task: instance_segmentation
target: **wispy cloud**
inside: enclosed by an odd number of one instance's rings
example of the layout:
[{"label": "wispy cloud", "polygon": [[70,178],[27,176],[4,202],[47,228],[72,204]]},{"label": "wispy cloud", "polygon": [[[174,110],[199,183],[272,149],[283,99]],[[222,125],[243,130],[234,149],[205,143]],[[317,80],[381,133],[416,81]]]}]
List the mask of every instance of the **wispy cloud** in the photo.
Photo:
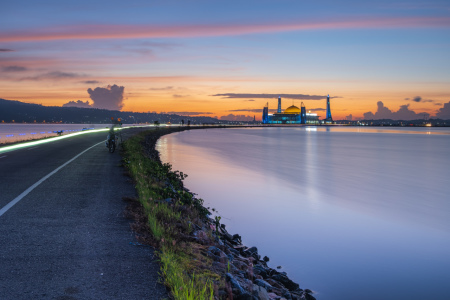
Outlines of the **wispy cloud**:
[{"label": "wispy cloud", "polygon": [[151,88],[148,90],[157,91],[167,91],[172,90],[175,88],[172,86],[165,86],[167,87],[159,88]]},{"label": "wispy cloud", "polygon": [[215,113],[210,112],[194,112],[182,111],[178,112],[174,111],[169,111],[171,112],[167,112],[167,114],[174,114],[183,116],[187,116],[204,115],[211,115]]},{"label": "wispy cloud", "polygon": [[175,98],[181,98],[188,97],[191,95],[186,95],[176,94],[171,95]]},{"label": "wispy cloud", "polygon": [[25,67],[19,66],[6,66],[1,68],[3,72],[21,72],[29,70]]},{"label": "wispy cloud", "polygon": [[10,49],[0,48],[0,52],[12,52],[15,50]]},{"label": "wispy cloud", "polygon": [[81,81],[81,83],[88,84],[98,84],[102,82],[95,80],[88,80],[86,81]]},{"label": "wispy cloud", "polygon": [[405,98],[405,100],[411,100],[415,102],[430,103],[436,102],[436,100],[428,99],[424,99],[420,96],[417,96],[413,98]]},{"label": "wispy cloud", "polygon": [[5,42],[30,41],[57,40],[90,39],[109,39],[154,38],[194,37],[215,36],[224,36],[294,31],[317,30],[327,30],[373,28],[405,28],[450,27],[450,17],[374,17],[373,18],[357,19],[348,18],[339,20],[334,20],[268,24],[204,24],[194,25],[190,24],[178,25],[116,25],[112,24],[94,25],[64,26],[25,31],[20,31],[0,32],[0,41]]},{"label": "wispy cloud", "polygon": [[[323,100],[327,98],[327,95],[317,95],[295,94],[260,94],[240,93],[226,93],[222,94],[216,94],[211,96],[215,96],[225,98],[251,98],[270,99],[274,99],[279,97],[284,98],[290,99],[305,100]],[[342,98],[337,96],[335,97],[329,97],[332,98]]]},{"label": "wispy cloud", "polygon": [[[252,108],[236,109],[232,110],[228,110],[228,112],[251,112],[258,113],[262,112],[263,108],[263,107],[259,108],[255,108],[257,109]],[[307,107],[307,111],[311,111],[315,112],[320,111],[326,111],[326,109],[324,108],[316,108],[308,109]],[[275,112],[278,110],[276,109],[269,109],[269,112]]]},{"label": "wispy cloud", "polygon": [[[228,110],[228,112],[249,112],[262,113],[263,109],[263,107],[259,108],[253,109],[250,108],[246,109],[240,109]],[[269,109],[269,112],[275,112],[278,110],[274,109]]]},{"label": "wispy cloud", "polygon": [[55,71],[54,72],[50,72],[33,76],[21,78],[20,80],[31,80],[33,81],[48,80],[50,79],[53,80],[72,79],[82,77],[86,76],[85,75],[74,73]]}]

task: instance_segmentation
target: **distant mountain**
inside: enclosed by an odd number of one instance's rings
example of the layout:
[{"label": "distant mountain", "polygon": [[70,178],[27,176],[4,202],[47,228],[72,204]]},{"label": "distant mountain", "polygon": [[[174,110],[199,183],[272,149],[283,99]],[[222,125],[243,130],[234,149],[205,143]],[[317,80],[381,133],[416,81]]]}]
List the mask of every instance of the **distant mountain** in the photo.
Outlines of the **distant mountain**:
[{"label": "distant mountain", "polygon": [[0,122],[12,123],[10,122],[23,123],[21,122],[31,123],[35,122],[40,123],[44,122],[49,123],[55,122],[70,123],[76,123],[107,124],[111,123],[111,118],[121,118],[123,124],[142,123],[153,123],[157,121],[160,123],[167,123],[178,124],[183,120],[187,123],[188,119],[192,124],[213,123],[219,123],[217,119],[209,117],[189,117],[172,114],[143,113],[129,112],[91,108],[64,107],[52,106],[45,106],[37,104],[31,104],[13,100],[0,99]]}]

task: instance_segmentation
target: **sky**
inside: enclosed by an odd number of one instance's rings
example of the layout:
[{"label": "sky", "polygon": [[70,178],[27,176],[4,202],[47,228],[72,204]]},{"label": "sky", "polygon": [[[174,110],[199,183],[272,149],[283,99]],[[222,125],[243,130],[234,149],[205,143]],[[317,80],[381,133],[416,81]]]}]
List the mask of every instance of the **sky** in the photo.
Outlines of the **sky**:
[{"label": "sky", "polygon": [[268,102],[270,110],[277,108],[277,95],[282,95],[282,108],[303,103],[307,109],[325,118],[326,96],[330,94],[333,119],[358,118],[413,118],[433,117],[450,118],[450,1],[360,1],[246,0],[124,1],[109,1],[0,0],[0,98],[53,106],[74,105],[142,112],[166,112],[233,119],[252,118],[261,119],[262,109]]}]

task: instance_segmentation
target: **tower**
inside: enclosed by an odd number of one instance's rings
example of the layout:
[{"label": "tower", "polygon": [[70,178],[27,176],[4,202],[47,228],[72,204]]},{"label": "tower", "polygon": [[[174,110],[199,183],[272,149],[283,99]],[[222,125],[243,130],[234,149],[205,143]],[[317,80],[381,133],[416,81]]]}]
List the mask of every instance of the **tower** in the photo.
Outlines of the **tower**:
[{"label": "tower", "polygon": [[301,118],[300,123],[302,124],[306,124],[306,110],[305,106],[303,102],[301,102]]},{"label": "tower", "polygon": [[279,95],[278,100],[278,106],[277,113],[281,113],[281,98]]},{"label": "tower", "polygon": [[332,119],[330,107],[330,97],[328,94],[327,98],[327,102],[326,117],[326,121],[332,121]]},{"label": "tower", "polygon": [[263,107],[262,123],[264,124],[268,124],[268,102],[264,108]]}]

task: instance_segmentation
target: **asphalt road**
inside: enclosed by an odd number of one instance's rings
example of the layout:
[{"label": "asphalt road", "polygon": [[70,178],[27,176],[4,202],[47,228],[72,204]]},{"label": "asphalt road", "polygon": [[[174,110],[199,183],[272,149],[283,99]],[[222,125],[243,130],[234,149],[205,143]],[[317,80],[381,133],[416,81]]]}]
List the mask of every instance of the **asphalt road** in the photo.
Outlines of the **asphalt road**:
[{"label": "asphalt road", "polygon": [[102,132],[83,135],[37,146],[0,154],[0,210],[47,175],[88,148],[93,147],[46,179],[8,210],[0,216],[0,299],[159,299],[167,297],[165,289],[158,281],[159,266],[155,263],[152,247],[130,245],[136,241],[128,220],[122,215],[126,204],[122,200],[122,196],[134,196],[136,192],[131,181],[124,176],[119,153],[110,154],[104,144],[107,133]]}]

